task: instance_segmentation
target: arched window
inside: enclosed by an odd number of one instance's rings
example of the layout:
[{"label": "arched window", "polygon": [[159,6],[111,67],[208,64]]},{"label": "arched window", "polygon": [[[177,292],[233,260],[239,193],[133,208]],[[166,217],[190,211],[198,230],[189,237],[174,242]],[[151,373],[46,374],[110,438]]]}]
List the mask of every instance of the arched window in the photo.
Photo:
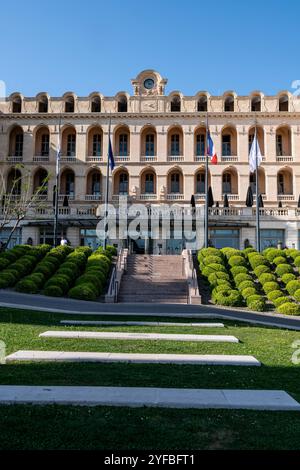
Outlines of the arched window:
[{"label": "arched window", "polygon": [[290,128],[286,126],[282,126],[276,130],[276,155],[279,156],[290,156],[292,155],[291,134]]},{"label": "arched window", "polygon": [[225,98],[224,107],[224,111],[227,112],[233,112],[234,110],[234,97],[231,95],[230,95]]},{"label": "arched window", "polygon": [[38,156],[48,157],[49,156],[50,148],[50,137],[49,130],[47,127],[43,127],[39,129],[38,130],[35,137],[35,155]]},{"label": "arched window", "polygon": [[197,108],[198,112],[207,112],[207,97],[205,96],[201,96],[198,101]]},{"label": "arched window", "polygon": [[206,135],[204,130],[203,132],[196,133],[196,156],[204,156],[205,154],[205,137]]},{"label": "arched window", "polygon": [[100,196],[100,187],[101,177],[100,172],[96,171],[94,173],[93,171],[91,185],[92,195],[96,196]]},{"label": "arched window", "polygon": [[101,156],[102,154],[102,135],[100,134],[94,134],[93,137],[93,144],[92,142],[93,147],[92,152],[92,156],[97,157]]},{"label": "arched window", "polygon": [[293,177],[292,172],[288,169],[284,169],[280,171],[279,170],[277,177],[277,187],[278,195],[292,195],[293,193]]},{"label": "arched window", "polygon": [[21,113],[22,111],[22,100],[20,96],[16,96],[13,100],[12,105],[12,112],[15,113]]},{"label": "arched window", "polygon": [[222,156],[230,156],[232,155],[231,144],[231,135],[226,133],[222,135]]},{"label": "arched window", "polygon": [[260,96],[253,96],[251,100],[251,111],[254,112],[260,112],[261,110],[261,100]]},{"label": "arched window", "polygon": [[172,98],[171,105],[171,112],[180,112],[181,110],[181,101],[179,96],[175,96]]},{"label": "arched window", "polygon": [[68,113],[73,113],[75,109],[75,104],[74,97],[72,96],[68,96],[65,100],[65,112]]},{"label": "arched window", "polygon": [[154,174],[152,173],[146,173],[145,176],[145,193],[148,194],[152,194],[155,192],[154,187]]},{"label": "arched window", "polygon": [[123,134],[123,133],[119,135],[119,156],[128,156],[128,134]]},{"label": "arched window", "polygon": [[38,169],[34,176],[34,192],[38,191],[39,189],[39,195],[43,196],[43,197],[47,196],[48,190],[47,180],[48,178],[48,173],[46,169],[41,168],[39,169]]},{"label": "arched window", "polygon": [[119,194],[123,194],[124,195],[128,194],[128,174],[125,172],[121,172],[119,176]]},{"label": "arched window", "polygon": [[232,187],[231,174],[228,172],[227,172],[223,174],[222,181],[222,190],[223,194],[231,194],[232,192]]},{"label": "arched window", "polygon": [[67,169],[62,172],[61,177],[61,181],[60,190],[61,194],[66,195],[72,198],[74,198],[75,194],[75,176],[73,171],[68,169]]},{"label": "arched window", "polygon": [[198,172],[196,176],[196,193],[199,194],[204,194],[205,192],[205,173],[203,172]]},{"label": "arched window", "polygon": [[155,154],[155,135],[152,133],[148,133],[145,137],[145,156],[154,156]]},{"label": "arched window", "polygon": [[15,196],[20,196],[21,194],[22,176],[20,170],[16,169],[17,168],[13,168],[9,171],[7,179],[7,190],[8,194]]},{"label": "arched window", "polygon": [[180,193],[180,173],[175,172],[171,174],[171,193]]},{"label": "arched window", "polygon": [[101,101],[100,97],[96,96],[92,98],[91,107],[91,112],[96,113],[100,113],[101,111]]},{"label": "arched window", "polygon": [[19,157],[23,157],[23,151],[24,135],[23,131],[21,127],[17,126],[12,130],[10,134],[9,145],[9,154],[10,156]]},{"label": "arched window", "polygon": [[179,156],[180,154],[180,135],[178,134],[172,134],[171,137],[171,146],[170,155],[173,156]]},{"label": "arched window", "polygon": [[48,100],[47,96],[44,95],[39,98],[38,105],[38,112],[41,113],[48,113]]},{"label": "arched window", "polygon": [[127,112],[128,108],[127,100],[126,96],[121,96],[118,101],[118,112]]},{"label": "arched window", "polygon": [[68,156],[72,157],[76,155],[76,135],[74,134],[69,134],[67,137],[67,156]]},{"label": "arched window", "polygon": [[280,113],[281,111],[285,112],[289,111],[289,103],[288,96],[286,95],[282,95],[279,99],[279,109]]}]

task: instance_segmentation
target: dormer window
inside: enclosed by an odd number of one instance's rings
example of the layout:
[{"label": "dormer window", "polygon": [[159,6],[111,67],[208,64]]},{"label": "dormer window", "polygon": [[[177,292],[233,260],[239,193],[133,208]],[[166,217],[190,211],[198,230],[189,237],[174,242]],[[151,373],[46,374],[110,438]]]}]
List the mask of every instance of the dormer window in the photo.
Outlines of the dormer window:
[{"label": "dormer window", "polygon": [[18,96],[13,99],[12,108],[12,112],[15,113],[21,113],[22,111],[22,101],[20,96]]},{"label": "dormer window", "polygon": [[180,112],[181,110],[181,101],[179,96],[174,96],[171,102],[171,112]]}]

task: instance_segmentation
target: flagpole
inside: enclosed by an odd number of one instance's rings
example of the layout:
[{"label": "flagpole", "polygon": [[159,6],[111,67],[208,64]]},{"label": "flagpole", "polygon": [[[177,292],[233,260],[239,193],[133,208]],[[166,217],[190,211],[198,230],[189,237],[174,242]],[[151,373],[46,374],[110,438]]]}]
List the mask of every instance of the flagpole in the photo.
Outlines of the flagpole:
[{"label": "flagpole", "polygon": [[259,209],[260,211],[259,202],[259,188],[258,167],[258,151],[257,130],[257,121],[255,117],[255,146],[256,170],[255,174],[256,178],[256,247],[258,252],[262,251],[261,250],[260,228],[260,216]]},{"label": "flagpole", "polygon": [[109,150],[109,146],[111,131],[111,116],[109,120],[108,140],[108,144],[107,161],[106,183],[105,203],[105,225],[104,244],[104,249],[106,249],[107,245],[107,226],[108,212],[108,208],[109,188],[109,171],[110,161]]},{"label": "flagpole", "polygon": [[61,113],[59,118],[58,139],[58,144],[56,160],[56,180],[54,196],[55,197],[54,212],[54,223],[53,246],[55,247],[57,243],[58,220],[59,204],[58,205],[59,194],[59,182],[60,164],[61,142],[60,136],[61,128]]},{"label": "flagpole", "polygon": [[209,247],[208,246],[208,232],[209,234],[208,227],[208,113],[207,111],[206,118],[206,129],[205,150],[205,248]]}]

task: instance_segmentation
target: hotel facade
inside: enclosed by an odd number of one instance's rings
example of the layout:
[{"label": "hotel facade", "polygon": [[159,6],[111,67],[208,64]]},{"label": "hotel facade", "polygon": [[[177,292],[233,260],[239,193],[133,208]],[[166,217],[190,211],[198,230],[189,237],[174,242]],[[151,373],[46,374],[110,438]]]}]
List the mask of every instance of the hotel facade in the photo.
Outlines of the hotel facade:
[{"label": "hotel facade", "polygon": [[[61,143],[59,187],[59,235],[65,235],[73,245],[98,246],[100,242],[96,235],[96,226],[99,220],[99,204],[104,203],[109,126],[111,120],[111,135],[115,164],[109,183],[109,202],[118,208],[120,196],[128,195],[128,201],[148,205],[175,205],[188,208],[193,194],[198,208],[204,203],[206,119],[208,115],[210,132],[218,155],[218,165],[209,165],[209,184],[212,189],[215,205],[209,209],[210,242],[216,247],[231,246],[242,248],[249,243],[255,246],[255,207],[246,207],[245,203],[248,186],[255,192],[255,175],[249,173],[248,156],[256,125],[259,145],[264,159],[258,171],[259,189],[263,199],[263,206],[260,210],[262,247],[279,244],[300,248],[300,210],[298,206],[300,187],[300,100],[288,91],[283,91],[274,96],[266,96],[257,90],[248,96],[239,96],[233,91],[226,92],[221,96],[213,96],[202,90],[194,96],[183,96],[180,90],[165,94],[166,80],[155,70],[145,70],[132,80],[133,93],[119,92],[113,97],[105,97],[96,91],[87,97],[79,97],[70,91],[59,97],[51,97],[45,92],[30,99],[16,92],[0,102],[0,171],[8,193],[14,179],[27,170],[31,173],[31,192],[35,191],[45,177],[49,177],[47,190],[40,196],[41,203],[30,209],[14,235],[12,243],[53,243],[53,193],[57,152],[59,139]],[[151,226],[148,233],[141,233],[141,238],[132,248],[155,253],[179,253],[184,247],[184,240],[171,230],[171,240],[151,239]],[[18,198],[22,192],[22,184],[14,188],[14,197]],[[5,227],[0,235],[4,242],[11,227]],[[110,242],[123,246],[128,242],[115,239]],[[229,201],[229,207],[223,207],[225,193]]]}]

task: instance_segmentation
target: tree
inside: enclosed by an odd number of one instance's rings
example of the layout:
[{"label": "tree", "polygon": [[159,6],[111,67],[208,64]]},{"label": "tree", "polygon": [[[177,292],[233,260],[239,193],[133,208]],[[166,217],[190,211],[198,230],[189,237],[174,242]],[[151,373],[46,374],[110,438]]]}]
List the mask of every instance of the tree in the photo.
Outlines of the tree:
[{"label": "tree", "polygon": [[47,194],[49,175],[40,182],[40,185],[32,190],[32,176],[30,170],[26,169],[24,165],[18,164],[13,169],[6,180],[3,170],[0,173],[0,199],[1,203],[0,212],[0,234],[5,227],[11,228],[6,243],[7,247],[14,233],[19,226],[21,221],[25,218],[29,211],[34,208],[37,209],[45,205],[45,198]]}]

